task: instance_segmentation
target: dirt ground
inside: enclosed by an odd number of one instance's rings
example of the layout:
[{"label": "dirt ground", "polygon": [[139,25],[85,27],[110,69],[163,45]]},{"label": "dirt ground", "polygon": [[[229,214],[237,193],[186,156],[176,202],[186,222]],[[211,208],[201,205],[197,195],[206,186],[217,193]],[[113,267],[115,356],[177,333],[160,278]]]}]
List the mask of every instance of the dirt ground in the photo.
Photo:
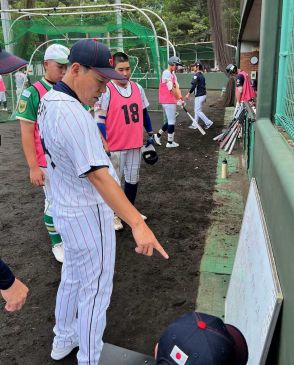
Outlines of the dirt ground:
[{"label": "dirt ground", "polygon": [[[211,139],[221,131],[223,120],[223,108],[216,106],[220,92],[210,94],[204,110],[215,123],[203,138],[199,132],[188,128],[190,121],[182,110],[178,117],[175,140],[181,145],[177,149],[166,149],[165,144],[157,149],[160,158],[156,165],[149,166],[142,162],[141,177],[137,199],[137,208],[148,217],[148,223],[171,257],[167,262],[156,254],[151,259],[134,253],[134,244],[129,228],[117,234],[117,254],[113,293],[110,307],[107,314],[107,326],[103,341],[147,354],[152,354],[154,346],[161,332],[170,321],[179,315],[195,308],[198,283],[198,271],[207,230],[211,223],[208,218],[213,206],[212,197],[214,186],[218,154],[218,145]],[[15,122],[0,124],[1,143],[0,150],[0,178],[1,182],[0,197],[0,234],[1,240],[0,255],[11,267],[17,276],[21,278],[30,287],[30,294],[26,305],[20,313],[10,315],[0,310],[0,365],[47,365],[56,363],[49,358],[53,335],[55,295],[59,283],[61,266],[54,259],[50,248],[49,239],[42,221],[43,199],[42,190],[31,186],[28,179],[28,170],[21,150],[19,125]],[[162,114],[153,112],[151,116],[155,131],[161,123]],[[64,360],[57,362],[62,365],[77,364],[73,354]],[[191,101],[188,106],[189,110],[193,110]]]}]

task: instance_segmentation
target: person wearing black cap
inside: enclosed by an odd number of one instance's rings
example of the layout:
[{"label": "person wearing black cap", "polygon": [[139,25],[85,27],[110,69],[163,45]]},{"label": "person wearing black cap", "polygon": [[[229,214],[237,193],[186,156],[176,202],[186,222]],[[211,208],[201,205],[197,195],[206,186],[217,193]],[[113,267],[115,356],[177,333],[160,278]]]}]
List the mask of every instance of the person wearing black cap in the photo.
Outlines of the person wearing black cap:
[{"label": "person wearing black cap", "polygon": [[210,128],[214,123],[204,114],[202,110],[202,106],[206,99],[207,92],[206,91],[206,83],[205,78],[203,74],[203,64],[197,62],[192,65],[192,69],[194,73],[193,78],[191,84],[191,88],[186,95],[186,99],[189,99],[191,94],[194,93],[195,97],[194,108],[194,114],[195,124],[194,122],[188,127],[192,129],[197,129],[197,125],[200,118],[205,124],[205,129]]},{"label": "person wearing black cap", "polygon": [[79,365],[97,365],[103,344],[102,337],[106,323],[106,311],[110,301],[115,258],[115,233],[113,225],[113,210],[130,226],[137,246],[135,252],[149,256],[156,250],[167,260],[168,256],[137,210],[129,201],[121,189],[113,167],[104,149],[100,134],[92,116],[83,108],[83,104],[93,107],[98,98],[106,89],[106,83],[111,79],[125,79],[112,68],[112,57],[107,47],[93,39],[84,39],[75,43],[71,49],[69,57],[69,65],[65,75],[42,99],[39,107],[38,120],[42,142],[47,159],[49,177],[52,185],[54,220],[63,239],[65,254],[61,278],[56,300],[54,336],[51,359],[60,360],[69,354],[76,346],[80,347],[77,356]]},{"label": "person wearing black cap", "polygon": [[246,365],[248,360],[248,348],[245,338],[239,329],[232,325],[226,324],[219,318],[215,316],[198,312],[189,312],[174,320],[166,329],[161,336],[155,350],[156,365]]},{"label": "person wearing black cap", "polygon": [[[20,280],[15,278],[14,274],[6,263],[0,259],[0,291],[1,295],[6,302],[5,309],[10,312],[20,310],[25,303],[28,293],[28,288]],[[28,62],[1,49],[0,46],[0,75],[10,73],[15,71],[20,68],[24,67]]]}]

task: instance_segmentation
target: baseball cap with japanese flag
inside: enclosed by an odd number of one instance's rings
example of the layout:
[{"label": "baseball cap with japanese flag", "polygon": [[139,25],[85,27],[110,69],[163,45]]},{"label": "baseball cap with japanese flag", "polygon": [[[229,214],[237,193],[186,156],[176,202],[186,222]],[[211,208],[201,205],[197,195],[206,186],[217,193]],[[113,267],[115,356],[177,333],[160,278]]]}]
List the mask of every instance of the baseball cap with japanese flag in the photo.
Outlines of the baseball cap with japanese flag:
[{"label": "baseball cap with japanese flag", "polygon": [[165,330],[159,340],[156,361],[156,365],[243,365],[247,364],[248,358],[248,350],[246,341],[242,333],[234,326],[225,323],[219,318],[208,314],[197,312],[189,312],[174,320]]}]

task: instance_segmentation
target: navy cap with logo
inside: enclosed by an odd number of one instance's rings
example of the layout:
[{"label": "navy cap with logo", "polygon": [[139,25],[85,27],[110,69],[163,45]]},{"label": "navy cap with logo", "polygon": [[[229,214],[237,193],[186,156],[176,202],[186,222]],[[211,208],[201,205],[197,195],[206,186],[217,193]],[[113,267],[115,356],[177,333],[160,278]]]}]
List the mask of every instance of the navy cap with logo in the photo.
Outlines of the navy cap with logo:
[{"label": "navy cap with logo", "polygon": [[77,41],[72,47],[68,59],[72,64],[76,62],[84,66],[89,67],[94,70],[102,76],[106,78],[118,80],[124,80],[125,78],[114,70],[112,56],[109,49],[103,44],[93,39],[84,39]]},{"label": "navy cap with logo", "polygon": [[11,54],[1,49],[1,46],[0,49],[0,74],[7,74],[15,71],[27,65],[29,63],[28,62],[17,56]]},{"label": "navy cap with logo", "polygon": [[164,332],[159,340],[156,360],[157,365],[245,365],[248,360],[248,350],[246,341],[243,335],[236,327],[224,323],[220,318],[207,314],[196,312],[189,312],[178,318],[171,323]]}]

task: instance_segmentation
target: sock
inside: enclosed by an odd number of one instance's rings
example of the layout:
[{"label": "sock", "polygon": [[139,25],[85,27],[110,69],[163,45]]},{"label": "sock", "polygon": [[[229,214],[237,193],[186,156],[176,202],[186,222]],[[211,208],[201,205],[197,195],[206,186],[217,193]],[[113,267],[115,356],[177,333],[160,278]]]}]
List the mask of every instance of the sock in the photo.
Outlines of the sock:
[{"label": "sock", "polygon": [[127,182],[125,182],[124,189],[125,194],[130,202],[134,205],[136,197],[138,185],[138,183],[136,184],[131,184]]},{"label": "sock", "polygon": [[168,133],[168,143],[172,144],[174,140],[174,133]]},{"label": "sock", "polygon": [[56,230],[54,226],[53,219],[52,217],[46,214],[44,214],[43,219],[49,235],[51,241],[51,245],[54,246],[57,244],[58,244],[62,243],[62,239],[58,232]]},{"label": "sock", "polygon": [[165,122],[162,127],[157,133],[158,138],[160,138],[163,133],[168,129],[168,124],[169,123]]},{"label": "sock", "polygon": [[175,126],[173,125],[168,125],[167,129],[168,133],[169,134],[173,134],[175,129]]}]

